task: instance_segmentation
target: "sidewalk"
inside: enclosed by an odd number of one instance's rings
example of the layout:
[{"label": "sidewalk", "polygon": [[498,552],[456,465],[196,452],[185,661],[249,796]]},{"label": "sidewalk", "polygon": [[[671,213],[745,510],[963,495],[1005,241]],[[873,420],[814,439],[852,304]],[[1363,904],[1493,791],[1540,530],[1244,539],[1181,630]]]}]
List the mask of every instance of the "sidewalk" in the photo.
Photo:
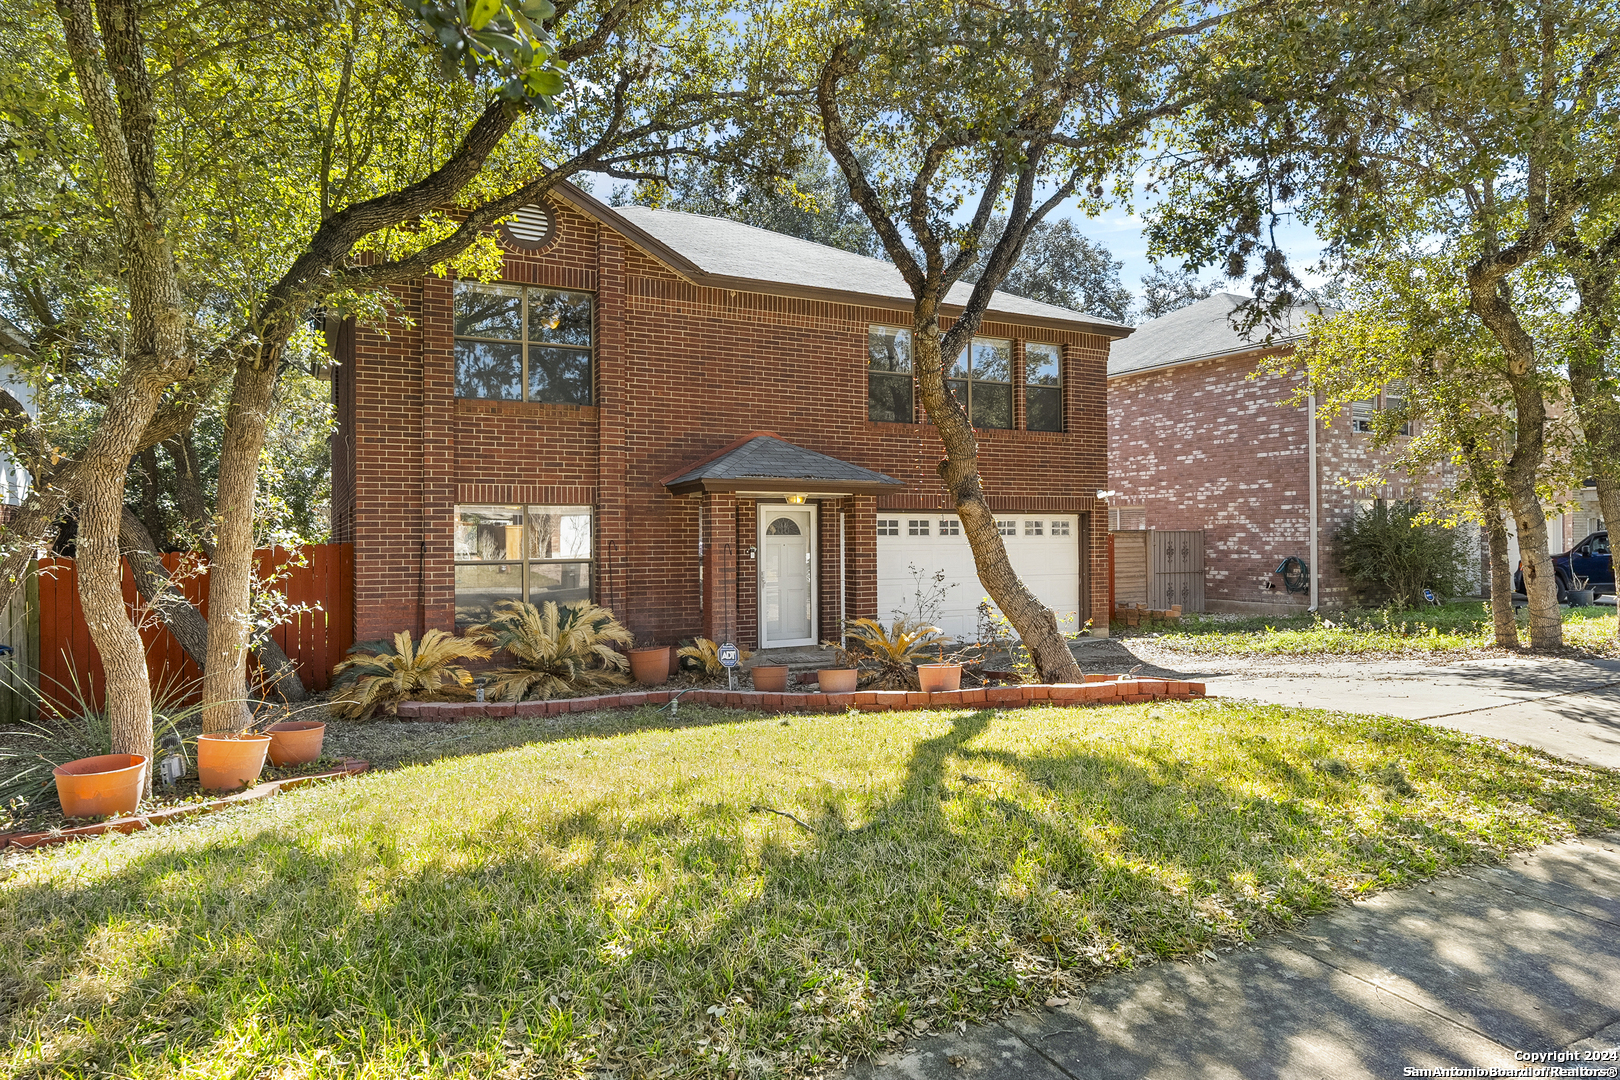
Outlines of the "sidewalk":
[{"label": "sidewalk", "polygon": [[[1069,1004],[914,1043],[849,1071],[850,1080],[913,1078],[1028,1078],[1032,1080],[1163,1080],[1196,1077],[1202,1080],[1352,1080],[1410,1075],[1404,1069],[1536,1067],[1514,1055],[1620,1048],[1620,833],[1547,846],[1496,866],[1386,894],[1332,912],[1208,964],[1164,963],[1099,981]],[[1597,1070],[1566,1075],[1618,1075],[1620,1061],[1542,1060],[1549,1064]]]}]

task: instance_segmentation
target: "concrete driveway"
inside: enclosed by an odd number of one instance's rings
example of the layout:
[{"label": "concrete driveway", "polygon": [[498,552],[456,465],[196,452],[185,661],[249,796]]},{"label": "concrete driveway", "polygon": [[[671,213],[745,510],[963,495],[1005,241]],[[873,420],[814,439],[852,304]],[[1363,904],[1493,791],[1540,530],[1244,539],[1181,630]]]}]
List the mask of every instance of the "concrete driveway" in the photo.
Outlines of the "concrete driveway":
[{"label": "concrete driveway", "polygon": [[1208,694],[1270,703],[1362,713],[1400,716],[1529,745],[1562,757],[1620,769],[1620,660],[1528,660],[1516,658],[1466,661],[1433,668],[1416,662],[1367,665],[1325,665],[1268,675],[1207,673]]}]

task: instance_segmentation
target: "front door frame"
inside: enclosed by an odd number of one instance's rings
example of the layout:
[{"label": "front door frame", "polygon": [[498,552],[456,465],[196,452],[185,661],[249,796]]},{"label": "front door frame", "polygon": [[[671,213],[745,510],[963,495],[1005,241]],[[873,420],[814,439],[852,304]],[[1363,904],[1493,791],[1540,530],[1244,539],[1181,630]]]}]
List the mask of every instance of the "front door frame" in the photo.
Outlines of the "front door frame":
[{"label": "front door frame", "polygon": [[[759,648],[764,649],[771,648],[813,646],[818,644],[817,633],[819,610],[819,504],[807,501],[802,504],[791,504],[784,502],[756,502],[756,598]],[[766,637],[767,611],[764,593],[765,533],[769,518],[782,511],[809,512],[809,611],[810,637],[783,641],[771,641]]]}]

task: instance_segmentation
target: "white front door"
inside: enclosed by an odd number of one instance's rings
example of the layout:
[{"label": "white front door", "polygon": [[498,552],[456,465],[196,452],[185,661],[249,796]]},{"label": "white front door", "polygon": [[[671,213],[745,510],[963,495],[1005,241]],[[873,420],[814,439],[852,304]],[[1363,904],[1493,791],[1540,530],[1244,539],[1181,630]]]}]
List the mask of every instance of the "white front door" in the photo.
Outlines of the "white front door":
[{"label": "white front door", "polygon": [[815,645],[815,507],[760,503],[758,507],[759,537],[758,573],[759,581],[760,648]]}]

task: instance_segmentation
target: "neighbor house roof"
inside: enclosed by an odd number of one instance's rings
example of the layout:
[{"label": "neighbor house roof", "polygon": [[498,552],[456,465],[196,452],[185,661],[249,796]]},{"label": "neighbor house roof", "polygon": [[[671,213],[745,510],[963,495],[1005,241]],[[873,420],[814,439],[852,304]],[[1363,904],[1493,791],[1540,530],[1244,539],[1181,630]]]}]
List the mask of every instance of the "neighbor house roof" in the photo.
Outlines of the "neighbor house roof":
[{"label": "neighbor house roof", "polygon": [[[848,302],[910,310],[914,296],[894,264],[814,242],[717,217],[637,206],[609,206],[577,188],[562,184],[553,193],[625,235],[633,243],[695,284],[735,290]],[[988,305],[987,314],[999,321],[1067,329],[1081,329],[1118,339],[1132,333],[1129,326],[1095,316],[997,291]],[[959,282],[946,297],[945,314],[955,314],[966,302],[973,286]]]},{"label": "neighbor house roof", "polygon": [[1266,321],[1244,333],[1233,327],[1232,314],[1252,298],[1222,292],[1141,325],[1131,337],[1111,345],[1107,374],[1112,377],[1290,344],[1303,337],[1308,316],[1333,313],[1314,304],[1296,304],[1279,318]]},{"label": "neighbor house roof", "polygon": [[851,494],[890,493],[905,485],[900,480],[788,442],[770,432],[755,431],[660,481],[675,494],[699,491],[787,490],[808,494],[846,493]]}]

